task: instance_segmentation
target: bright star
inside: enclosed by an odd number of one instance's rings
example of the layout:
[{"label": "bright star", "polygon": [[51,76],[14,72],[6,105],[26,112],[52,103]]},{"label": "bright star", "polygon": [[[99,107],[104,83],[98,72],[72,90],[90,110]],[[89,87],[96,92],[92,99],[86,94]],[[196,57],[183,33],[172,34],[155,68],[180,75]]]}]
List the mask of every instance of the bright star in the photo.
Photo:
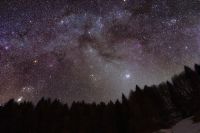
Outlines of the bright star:
[{"label": "bright star", "polygon": [[21,95],[17,100],[17,102],[22,102],[23,98]]},{"label": "bright star", "polygon": [[60,23],[63,24],[64,24],[64,20],[61,20]]},{"label": "bright star", "polygon": [[38,63],[38,60],[34,60],[33,63],[36,64]]},{"label": "bright star", "polygon": [[125,78],[128,79],[130,79],[131,75],[129,74],[125,74]]}]

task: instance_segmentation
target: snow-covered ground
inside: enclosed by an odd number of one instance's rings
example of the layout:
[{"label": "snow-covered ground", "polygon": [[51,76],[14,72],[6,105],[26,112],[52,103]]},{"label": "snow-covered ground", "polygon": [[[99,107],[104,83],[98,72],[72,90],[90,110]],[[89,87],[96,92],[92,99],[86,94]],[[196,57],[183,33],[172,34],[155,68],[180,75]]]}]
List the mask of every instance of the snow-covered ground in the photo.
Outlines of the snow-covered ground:
[{"label": "snow-covered ground", "polygon": [[200,123],[193,123],[191,116],[190,118],[185,119],[177,123],[172,129],[173,132],[171,133],[200,133]]},{"label": "snow-covered ground", "polygon": [[165,129],[161,130],[158,132],[155,133],[200,133],[200,123],[193,123],[192,118],[192,117],[185,119],[179,122],[175,125],[171,128],[173,129]]}]

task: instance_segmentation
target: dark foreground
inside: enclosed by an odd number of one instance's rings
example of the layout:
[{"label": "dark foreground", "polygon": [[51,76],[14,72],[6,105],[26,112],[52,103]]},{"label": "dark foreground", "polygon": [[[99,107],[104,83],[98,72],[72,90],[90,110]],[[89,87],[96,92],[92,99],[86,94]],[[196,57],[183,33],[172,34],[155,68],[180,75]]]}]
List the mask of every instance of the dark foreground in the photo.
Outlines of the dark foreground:
[{"label": "dark foreground", "polygon": [[172,78],[172,83],[168,82],[163,83],[157,86],[145,87],[142,89],[137,86],[135,92],[131,91],[128,98],[122,95],[122,100],[114,102],[95,104],[87,104],[83,102],[74,102],[70,108],[67,104],[63,104],[57,100],[53,101],[49,99],[41,99],[35,107],[31,102],[16,103],[13,99],[0,108],[0,132],[3,133],[150,133],[157,130],[169,128],[180,120],[190,116],[195,115],[194,120],[196,122],[200,121],[200,66],[195,64],[195,71],[185,66],[185,70],[181,74],[177,75]]}]

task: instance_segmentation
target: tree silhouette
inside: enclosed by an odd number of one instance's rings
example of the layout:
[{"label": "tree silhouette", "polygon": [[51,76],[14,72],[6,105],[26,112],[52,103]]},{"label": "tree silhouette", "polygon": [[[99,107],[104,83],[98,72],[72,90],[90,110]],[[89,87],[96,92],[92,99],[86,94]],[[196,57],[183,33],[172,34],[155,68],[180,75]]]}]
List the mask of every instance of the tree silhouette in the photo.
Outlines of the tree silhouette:
[{"label": "tree silhouette", "polygon": [[30,102],[26,102],[18,103],[13,99],[10,100],[2,106],[0,106],[0,131],[8,133],[103,133],[148,133],[164,128],[169,128],[178,121],[186,117],[194,115],[194,121],[196,122],[200,121],[200,82],[200,65],[195,64],[194,70],[185,66],[183,72],[178,75],[176,75],[172,78],[172,82],[164,82],[158,85],[146,86],[143,89],[136,85],[135,91],[131,91],[128,98],[123,94],[121,100],[111,101],[107,103],[102,102],[98,104],[94,103],[89,104],[84,102],[74,102],[69,106],[60,102],[58,99],[54,100],[42,98],[35,106]]}]

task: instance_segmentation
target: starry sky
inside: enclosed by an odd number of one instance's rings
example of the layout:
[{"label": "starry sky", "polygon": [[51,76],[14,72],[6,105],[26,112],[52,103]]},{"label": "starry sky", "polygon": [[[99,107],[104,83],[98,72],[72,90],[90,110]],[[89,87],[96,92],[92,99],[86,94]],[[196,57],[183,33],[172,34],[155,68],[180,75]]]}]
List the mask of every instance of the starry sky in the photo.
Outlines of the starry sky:
[{"label": "starry sky", "polygon": [[42,97],[57,98],[64,102],[68,102],[84,100],[87,102],[96,102],[114,100],[121,97],[122,92],[127,95],[132,90],[134,90],[136,83],[140,86],[156,84],[170,79],[170,77],[182,71],[184,65],[192,66],[196,63],[200,63],[200,0],[0,0],[0,103],[4,103],[13,97],[18,103],[27,100],[36,102]]}]

